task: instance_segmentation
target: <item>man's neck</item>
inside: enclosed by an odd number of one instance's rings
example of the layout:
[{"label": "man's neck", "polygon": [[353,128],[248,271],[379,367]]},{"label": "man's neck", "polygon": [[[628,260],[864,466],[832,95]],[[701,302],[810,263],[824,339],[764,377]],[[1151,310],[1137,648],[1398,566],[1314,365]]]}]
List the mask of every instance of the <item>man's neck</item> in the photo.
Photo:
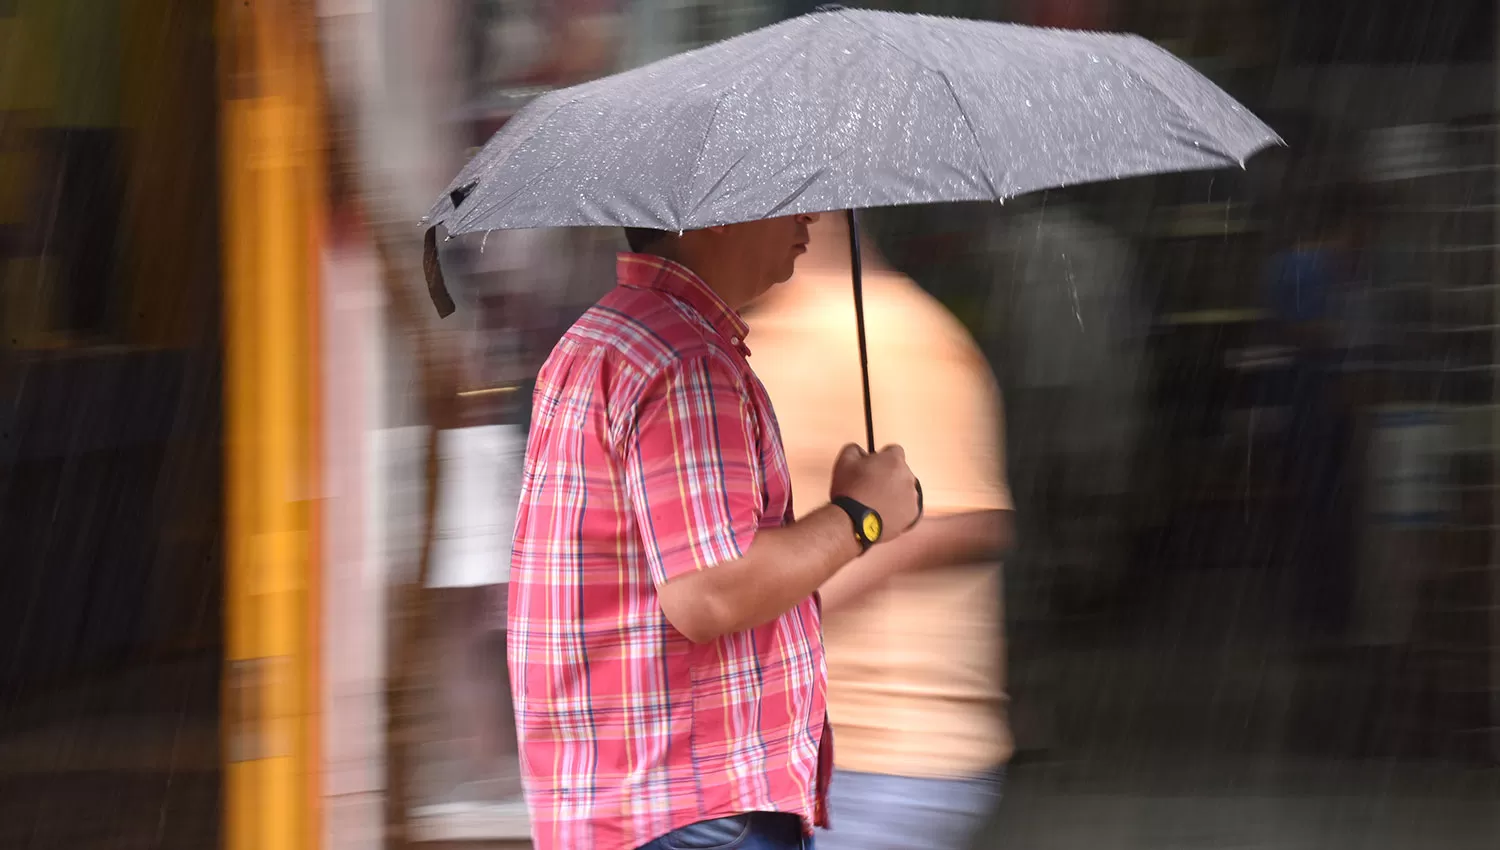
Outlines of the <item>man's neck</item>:
[{"label": "man's neck", "polygon": [[652,252],[657,256],[681,265],[700,279],[732,309],[737,312],[752,299],[745,297],[742,291],[743,287],[736,287],[737,276],[711,258],[690,250],[682,250],[680,245],[670,249]]}]

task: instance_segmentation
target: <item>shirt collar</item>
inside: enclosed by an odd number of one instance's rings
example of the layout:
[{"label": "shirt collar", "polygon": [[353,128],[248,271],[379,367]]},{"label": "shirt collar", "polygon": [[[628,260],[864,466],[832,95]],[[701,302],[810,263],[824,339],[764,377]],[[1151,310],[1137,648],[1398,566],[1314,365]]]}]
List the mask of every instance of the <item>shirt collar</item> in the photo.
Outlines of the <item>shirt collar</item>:
[{"label": "shirt collar", "polygon": [[617,257],[617,279],[620,286],[660,291],[680,300],[704,318],[715,330],[744,355],[748,357],[750,353],[745,341],[749,329],[745,321],[695,273],[677,262],[654,255],[622,252]]}]

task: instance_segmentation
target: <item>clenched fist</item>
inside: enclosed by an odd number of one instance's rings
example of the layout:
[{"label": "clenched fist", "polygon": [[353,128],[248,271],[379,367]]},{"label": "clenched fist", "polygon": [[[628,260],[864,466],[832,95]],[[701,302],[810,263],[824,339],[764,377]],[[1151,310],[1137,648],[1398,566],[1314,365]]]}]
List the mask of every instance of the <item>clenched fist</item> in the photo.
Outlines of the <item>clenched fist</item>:
[{"label": "clenched fist", "polygon": [[920,484],[906,463],[904,451],[900,446],[888,446],[871,455],[854,443],[842,448],[835,462],[830,489],[830,498],[847,497],[860,502],[879,513],[883,523],[882,542],[889,542],[914,525],[921,515]]}]

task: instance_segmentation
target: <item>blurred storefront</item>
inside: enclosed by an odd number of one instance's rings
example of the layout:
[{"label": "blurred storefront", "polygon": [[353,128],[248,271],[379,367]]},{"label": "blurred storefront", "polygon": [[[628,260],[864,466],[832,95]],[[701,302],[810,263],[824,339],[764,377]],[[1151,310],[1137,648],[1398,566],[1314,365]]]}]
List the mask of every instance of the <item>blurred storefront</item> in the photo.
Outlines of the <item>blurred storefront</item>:
[{"label": "blurred storefront", "polygon": [[[1241,565],[1222,591],[1240,597],[1266,587],[1244,570],[1278,562],[1292,585],[1301,580],[1281,549],[1263,547],[1291,526],[1284,511],[1305,479],[1265,477],[1289,435],[1275,326],[1264,312],[1264,257],[1331,227],[1340,197],[1353,200],[1358,271],[1339,319],[1346,347],[1340,372],[1356,422],[1340,484],[1349,523],[1350,575],[1338,581],[1337,604],[1348,611],[1334,650],[1301,664],[1286,745],[1290,751],[1358,757],[1397,752],[1462,760],[1495,758],[1496,637],[1492,614],[1474,614],[1471,601],[1495,598],[1495,581],[1475,577],[1493,557],[1487,471],[1492,462],[1492,324],[1484,298],[1494,288],[1495,12],[1488,3],[1447,3],[1420,10],[1397,5],[1289,4],[1263,7],[1262,25],[1237,28],[1271,37],[1227,68],[1210,52],[1201,66],[1239,88],[1248,103],[1283,129],[1290,147],[1251,164],[1246,180],[1223,176],[1177,181],[1197,229],[1172,233],[1148,250],[1162,270],[1159,372],[1162,409],[1175,440],[1159,452],[1175,468],[1173,490],[1193,495],[1171,502],[1173,523],[1223,544],[1223,563]],[[1203,564],[1205,544],[1164,529],[1183,543],[1176,557]],[[1366,727],[1350,729],[1351,699],[1365,704]],[[1183,362],[1223,364],[1218,373],[1180,369]],[[1201,511],[1215,501],[1224,513],[1216,526]],[[1170,216],[1172,195],[1157,195],[1155,207]],[[1317,522],[1340,523],[1333,505]]]},{"label": "blurred storefront", "polygon": [[[1288,750],[1354,757],[1394,753],[1492,761],[1497,755],[1494,664],[1500,653],[1493,613],[1474,613],[1475,600],[1496,599],[1496,581],[1477,577],[1493,559],[1492,511],[1487,495],[1493,452],[1493,308],[1496,165],[1496,20],[1492,3],[1446,2],[1419,9],[1401,4],[1260,4],[1258,22],[1247,3],[1238,21],[1173,25],[1190,34],[1180,49],[1283,129],[1290,147],[1253,162],[1243,180],[1225,175],[1179,181],[1197,231],[1172,233],[1147,252],[1173,273],[1162,277],[1160,376],[1176,388],[1161,398],[1168,421],[1194,424],[1160,454],[1181,462],[1174,489],[1194,495],[1172,503],[1175,521],[1198,532],[1215,527],[1198,513],[1205,501],[1220,501],[1224,514],[1218,537],[1228,561],[1246,567],[1273,562],[1283,550],[1260,548],[1289,525],[1277,508],[1289,495],[1286,482],[1260,476],[1287,435],[1274,348],[1280,342],[1264,312],[1264,257],[1333,224],[1340,197],[1353,200],[1359,270],[1339,319],[1347,346],[1340,372],[1357,422],[1340,484],[1347,495],[1351,572],[1337,592],[1348,616],[1336,639],[1342,650],[1302,665]],[[1354,731],[1345,723],[1355,698],[1365,703],[1368,726]],[[1181,362],[1222,363],[1223,372],[1184,374]],[[1225,586],[1226,593],[1254,592],[1258,581],[1240,577]],[[1181,556],[1202,562],[1204,548],[1190,543]],[[1171,194],[1154,198],[1158,211],[1172,215]],[[1340,522],[1333,505],[1320,522]]]},{"label": "blurred storefront", "polygon": [[[216,116],[214,49],[205,15],[168,26],[169,3],[141,2],[125,16],[121,2],[19,2],[0,4],[0,173],[0,384],[9,403],[0,410],[0,534],[5,551],[0,643],[15,652],[0,674],[1,687],[26,689],[124,663],[219,646],[220,613],[212,601],[220,585],[219,361]],[[172,51],[177,65],[151,61],[158,50]]]},{"label": "blurred storefront", "polygon": [[[69,776],[113,770],[93,793],[160,810],[168,795],[156,781],[172,753],[202,810],[165,831],[200,847],[217,843],[220,822],[214,805],[222,766],[218,741],[219,674],[223,664],[224,508],[218,114],[212,4],[183,4],[160,0],[14,0],[0,4],[0,392],[0,675],[0,797],[18,806]],[[89,823],[34,823],[35,841],[80,847]],[[142,824],[125,816],[113,825],[121,841],[135,841]],[[164,835],[154,817],[145,834]],[[8,807],[3,820],[26,820]]]}]

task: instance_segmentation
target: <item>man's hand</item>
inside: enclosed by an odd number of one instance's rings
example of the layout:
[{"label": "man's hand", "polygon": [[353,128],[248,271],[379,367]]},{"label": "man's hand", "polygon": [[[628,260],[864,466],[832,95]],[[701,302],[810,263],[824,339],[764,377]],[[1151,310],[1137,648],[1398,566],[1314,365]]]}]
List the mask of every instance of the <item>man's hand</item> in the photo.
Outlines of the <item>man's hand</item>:
[{"label": "man's hand", "polygon": [[883,522],[882,544],[894,540],[915,524],[920,515],[916,478],[906,463],[904,451],[900,446],[888,446],[873,454],[868,454],[857,445],[849,444],[842,449],[835,462],[830,489],[830,498],[845,497],[853,499],[878,512]]}]

